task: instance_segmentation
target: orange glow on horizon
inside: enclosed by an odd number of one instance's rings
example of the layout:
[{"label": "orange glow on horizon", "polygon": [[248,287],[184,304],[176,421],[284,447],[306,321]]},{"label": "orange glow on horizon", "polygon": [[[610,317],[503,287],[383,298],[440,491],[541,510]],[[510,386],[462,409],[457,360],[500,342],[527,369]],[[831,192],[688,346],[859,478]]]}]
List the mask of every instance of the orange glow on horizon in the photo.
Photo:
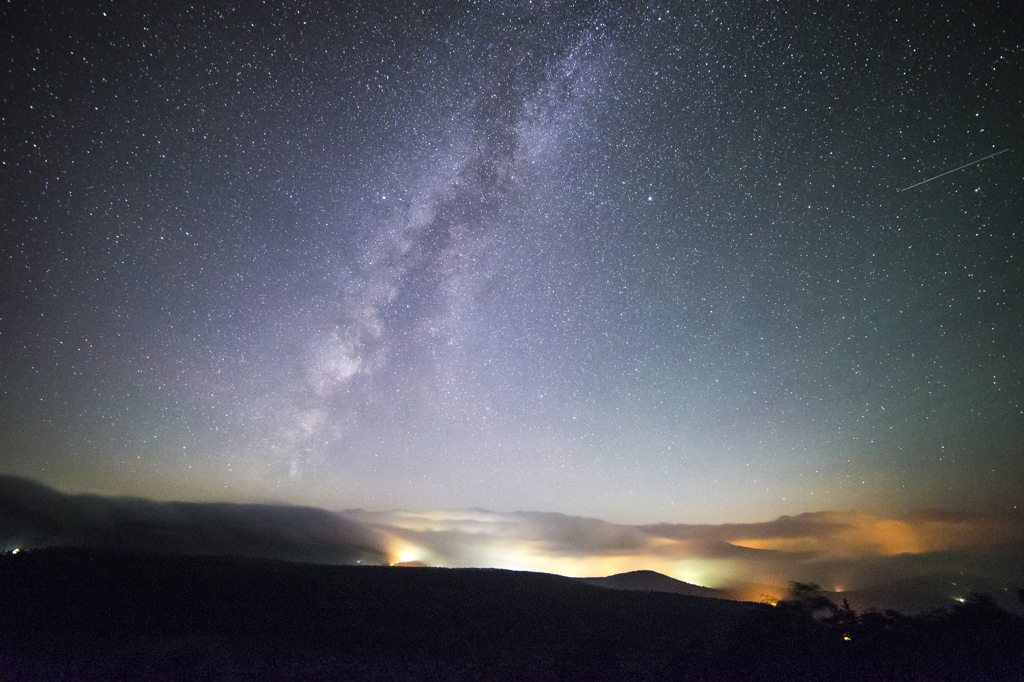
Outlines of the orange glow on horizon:
[{"label": "orange glow on horizon", "polygon": [[989,546],[1019,540],[1021,533],[994,519],[962,521],[928,520],[890,520],[859,513],[828,512],[817,515],[827,522],[810,526],[806,535],[795,536],[783,535],[755,537],[742,537],[728,540],[732,545],[751,549],[852,558],[867,556],[890,556]]},{"label": "orange glow on horizon", "polygon": [[974,551],[1024,539],[1024,532],[1014,520],[999,516],[962,516],[923,512],[897,521],[855,512],[818,512],[752,524],[712,526],[663,525],[646,527],[620,525],[571,517],[506,514],[476,510],[445,512],[384,512],[368,514],[360,519],[385,537],[383,548],[389,564],[489,568],[549,573],[572,577],[601,577],[647,569],[696,586],[721,589],[737,600],[773,603],[784,597],[790,580],[837,586],[837,590],[855,589],[878,580],[879,561],[900,555],[944,551]]}]

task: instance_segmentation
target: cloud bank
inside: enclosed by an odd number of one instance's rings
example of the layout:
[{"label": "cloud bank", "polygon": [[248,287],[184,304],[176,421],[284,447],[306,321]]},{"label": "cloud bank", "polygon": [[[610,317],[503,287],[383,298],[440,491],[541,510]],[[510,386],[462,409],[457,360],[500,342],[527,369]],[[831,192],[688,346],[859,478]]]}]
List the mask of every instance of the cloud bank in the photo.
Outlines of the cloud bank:
[{"label": "cloud bank", "polygon": [[0,548],[7,550],[56,546],[84,546],[147,552],[206,555],[229,555],[325,563],[384,563],[387,559],[387,540],[372,527],[353,522],[338,514],[309,507],[253,504],[158,502],[137,498],[108,498],[92,495],[67,495],[23,479],[0,475]]},{"label": "cloud bank", "polygon": [[968,576],[996,589],[1024,586],[1024,517],[1021,513],[964,514],[945,511],[917,511],[899,519],[885,519],[857,512],[828,511],[786,516],[762,523],[710,525],[663,524],[635,526],[609,523],[598,519],[534,512],[496,513],[478,509],[430,512],[349,510],[344,512],[281,505],[201,504],[64,494],[22,479],[0,476],[0,548],[84,545],[160,552],[249,556],[324,563],[399,563],[447,567],[484,567],[547,572],[576,577],[604,576],[631,571],[652,570],[692,584],[726,590],[731,597],[754,600],[780,596],[790,581],[815,582],[830,590],[846,592],[894,582],[940,576]]},{"label": "cloud bank", "polygon": [[787,516],[763,523],[710,525],[665,524],[634,526],[614,524],[595,519],[540,513],[497,514],[480,510],[444,512],[346,512],[347,517],[376,528],[405,543],[400,559],[444,566],[485,566],[542,571],[581,577],[648,569],[700,586],[731,589],[785,587],[790,581],[815,582],[830,590],[850,590],[903,579],[950,573],[974,574],[999,583],[1024,584],[1024,521],[1019,513],[989,514],[962,514],[943,511],[918,511],[899,519],[886,519],[856,512],[827,511]]}]

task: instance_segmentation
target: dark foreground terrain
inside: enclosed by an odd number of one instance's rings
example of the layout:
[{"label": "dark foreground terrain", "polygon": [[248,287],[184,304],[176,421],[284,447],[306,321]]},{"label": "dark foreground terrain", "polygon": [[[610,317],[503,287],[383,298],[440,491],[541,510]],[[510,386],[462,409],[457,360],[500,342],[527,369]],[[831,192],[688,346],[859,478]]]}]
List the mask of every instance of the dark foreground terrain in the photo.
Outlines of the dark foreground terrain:
[{"label": "dark foreground terrain", "polygon": [[0,676],[4,679],[185,679],[515,679],[519,680],[678,679],[1024,679],[1024,621],[979,597],[949,612],[907,619],[894,613],[858,615],[831,603],[804,585],[777,607],[666,593],[612,590],[552,575],[492,570],[329,566],[244,559],[157,556],[92,550],[52,549],[0,556]]}]

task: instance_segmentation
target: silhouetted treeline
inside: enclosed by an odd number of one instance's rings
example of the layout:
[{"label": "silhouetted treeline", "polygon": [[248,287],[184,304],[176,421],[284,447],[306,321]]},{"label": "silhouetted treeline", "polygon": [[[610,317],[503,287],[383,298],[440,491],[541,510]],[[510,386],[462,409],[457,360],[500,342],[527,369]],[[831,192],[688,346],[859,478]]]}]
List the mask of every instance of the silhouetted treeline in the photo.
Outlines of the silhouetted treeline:
[{"label": "silhouetted treeline", "polygon": [[998,608],[990,597],[976,594],[952,607],[925,615],[907,616],[894,611],[855,613],[845,601],[839,606],[821,594],[817,585],[793,583],[789,597],[768,610],[758,611],[735,632],[730,659],[738,676],[798,679],[957,680],[1024,680],[1024,619]]},{"label": "silhouetted treeline", "polygon": [[791,598],[774,607],[673,594],[609,590],[553,575],[493,570],[328,566],[245,559],[121,554],[107,551],[55,549],[0,556],[0,676],[4,679],[530,679],[596,680],[610,679],[1024,679],[1023,621],[979,597],[944,613],[911,618],[890,612],[858,615],[821,597],[811,586],[797,586]]}]

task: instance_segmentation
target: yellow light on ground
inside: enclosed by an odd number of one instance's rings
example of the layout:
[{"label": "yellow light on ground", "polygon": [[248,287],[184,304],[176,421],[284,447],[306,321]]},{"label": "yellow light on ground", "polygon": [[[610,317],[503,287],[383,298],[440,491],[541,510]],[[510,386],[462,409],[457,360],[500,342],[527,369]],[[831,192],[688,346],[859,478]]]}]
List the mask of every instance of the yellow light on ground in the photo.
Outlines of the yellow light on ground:
[{"label": "yellow light on ground", "polygon": [[426,562],[429,552],[407,541],[397,538],[393,538],[388,552],[390,565],[406,564],[413,562]]}]

